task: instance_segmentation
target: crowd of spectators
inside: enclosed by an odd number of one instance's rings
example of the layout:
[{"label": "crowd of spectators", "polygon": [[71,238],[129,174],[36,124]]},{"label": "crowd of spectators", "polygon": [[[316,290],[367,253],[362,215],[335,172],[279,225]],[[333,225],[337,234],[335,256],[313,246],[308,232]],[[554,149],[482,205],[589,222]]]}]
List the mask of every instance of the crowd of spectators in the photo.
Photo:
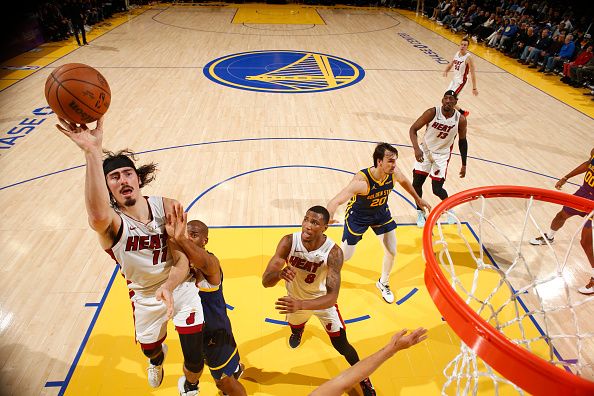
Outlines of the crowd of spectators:
[{"label": "crowd of spectators", "polygon": [[428,5],[426,0],[424,10],[427,17],[444,27],[467,37],[474,42],[495,49],[508,56],[515,59],[521,64],[547,75],[562,75],[561,81],[575,88],[587,87],[591,90],[590,95],[594,94],[594,70],[593,43],[590,32],[593,28],[592,24],[593,18],[588,15],[590,8],[582,9],[570,3],[554,3],[550,0],[532,2],[526,1],[502,0],[497,1],[487,0],[440,0]]},{"label": "crowd of spectators", "polygon": [[127,10],[127,2],[115,0],[65,0],[61,1],[47,1],[39,5],[37,14],[44,37],[46,41],[58,41],[67,39],[74,34],[79,45],[82,45],[78,34],[80,32],[83,39],[82,46],[86,43],[86,32],[90,30],[92,26],[103,21],[105,19],[111,17],[113,13]]}]

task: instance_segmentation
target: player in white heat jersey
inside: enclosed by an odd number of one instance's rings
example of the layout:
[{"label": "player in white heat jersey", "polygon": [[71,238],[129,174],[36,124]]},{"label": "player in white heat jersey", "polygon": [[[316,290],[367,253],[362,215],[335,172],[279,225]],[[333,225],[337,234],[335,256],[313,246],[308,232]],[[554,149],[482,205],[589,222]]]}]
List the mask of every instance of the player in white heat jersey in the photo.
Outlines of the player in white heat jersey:
[{"label": "player in white heat jersey", "polygon": [[[442,105],[428,109],[415,122],[410,128],[409,133],[416,160],[413,171],[413,187],[420,198],[423,194],[422,187],[427,177],[431,177],[433,193],[442,200],[448,197],[447,191],[443,187],[445,182],[449,161],[456,136],[459,136],[459,146],[462,162],[462,166],[459,174],[461,178],[465,177],[468,145],[466,140],[467,124],[465,116],[456,111],[457,95],[453,90],[447,90],[442,99]],[[425,220],[424,210],[417,206],[418,217],[416,222],[419,227],[424,226]],[[421,143],[419,144],[418,132],[423,126],[427,127]],[[456,221],[451,212],[447,219],[450,224]]]},{"label": "player in white heat jersey", "polygon": [[[455,92],[458,98],[459,97],[468,80],[468,75],[470,74],[473,88],[472,91],[473,95],[478,96],[478,91],[476,83],[475,66],[469,52],[467,51],[469,43],[468,38],[463,38],[460,44],[459,50],[455,55],[453,59],[446,67],[443,74],[446,78],[449,71],[453,69],[454,71],[454,77],[447,89]],[[456,105],[456,109],[462,114],[467,117],[469,115],[469,111],[462,110]]]},{"label": "player in white heat jersey", "polygon": [[60,119],[59,129],[83,150],[86,160],[85,200],[90,227],[98,234],[100,244],[119,264],[128,284],[133,310],[136,338],[143,352],[149,358],[148,379],[150,387],[159,387],[163,378],[163,363],[167,349],[163,342],[166,337],[167,321],[172,318],[178,332],[184,357],[183,375],[178,383],[180,395],[189,396],[198,394],[198,381],[203,367],[202,344],[203,311],[197,288],[189,274],[189,260],[179,246],[166,236],[173,233],[172,225],[167,223],[166,217],[175,211],[182,212],[181,203],[167,198],[142,196],[140,189],[153,180],[157,165],[151,164],[136,167],[132,153],[126,150],[108,154],[102,162],[103,151],[102,147],[103,119],[99,119],[95,130],[89,130],[86,125],[77,125]]},{"label": "player in white heat jersey", "polygon": [[[296,349],[300,344],[305,325],[312,315],[317,316],[330,338],[332,344],[339,353],[344,356],[351,366],[360,361],[357,352],[347,339],[345,326],[338,309],[337,302],[340,286],[340,273],[343,263],[343,253],[339,246],[324,234],[328,227],[330,216],[326,208],[319,206],[314,206],[307,211],[302,223],[302,231],[286,235],[281,240],[262,277],[263,287],[273,287],[281,280],[285,280],[288,295],[277,300],[276,308],[282,314],[286,314],[291,330],[289,346]],[[365,396],[376,395],[368,377],[359,383]]]}]

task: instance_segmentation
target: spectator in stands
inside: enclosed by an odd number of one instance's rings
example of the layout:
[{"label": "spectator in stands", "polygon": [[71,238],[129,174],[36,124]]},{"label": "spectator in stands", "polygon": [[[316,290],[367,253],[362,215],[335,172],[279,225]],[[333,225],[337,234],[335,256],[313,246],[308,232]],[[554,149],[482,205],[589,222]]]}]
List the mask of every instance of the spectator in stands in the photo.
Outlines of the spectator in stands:
[{"label": "spectator in stands", "polygon": [[543,28],[540,36],[535,43],[534,46],[529,46],[525,48],[518,62],[525,64],[533,63],[534,69],[536,64],[540,56],[545,56],[552,42],[549,36],[549,28]]},{"label": "spectator in stands", "polygon": [[515,18],[511,18],[510,25],[506,26],[502,33],[501,38],[499,41],[498,50],[503,51],[508,47],[515,37],[518,32],[517,22]]},{"label": "spectator in stands", "polygon": [[[543,67],[538,71],[548,73],[553,72],[565,62],[569,62],[573,56],[575,48],[575,45],[573,41],[573,36],[570,34],[565,37],[564,42],[557,54],[551,55],[546,59],[546,63],[543,62]],[[559,36],[560,39],[563,36]]]},{"label": "spectator in stands", "polygon": [[563,67],[563,72],[564,78],[563,76],[560,81],[568,83],[571,81],[571,75],[575,75],[575,69],[579,68],[588,63],[593,57],[593,47],[590,43],[587,48],[578,55],[575,61],[571,62],[565,63]]},{"label": "spectator in stands", "polygon": [[594,56],[587,63],[582,66],[578,66],[577,68],[570,69],[570,80],[566,82],[568,84],[574,87],[581,87],[587,80],[591,80],[594,75]]},{"label": "spectator in stands", "polygon": [[80,0],[75,0],[69,1],[67,0],[63,6],[65,14],[69,19],[71,23],[73,32],[75,36],[77,42],[80,47],[81,43],[79,36],[80,31],[83,41],[83,45],[88,45],[86,37],[85,27],[84,29],[85,18],[83,8]]},{"label": "spectator in stands", "polygon": [[536,36],[533,26],[528,26],[525,31],[521,32],[513,43],[511,49],[508,54],[511,57],[515,58],[519,58],[526,46],[534,46],[535,43],[538,37]]}]

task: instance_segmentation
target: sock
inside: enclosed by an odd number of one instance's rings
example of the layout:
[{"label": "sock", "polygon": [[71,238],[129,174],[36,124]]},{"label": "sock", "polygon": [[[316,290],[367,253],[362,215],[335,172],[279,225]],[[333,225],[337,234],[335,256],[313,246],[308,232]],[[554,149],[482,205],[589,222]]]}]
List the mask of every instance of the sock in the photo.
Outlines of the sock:
[{"label": "sock", "polygon": [[199,382],[198,380],[195,384],[190,383],[186,378],[186,380],[184,384],[184,389],[186,392],[189,391],[193,391],[198,390],[198,386]]},{"label": "sock", "polygon": [[161,350],[161,353],[156,358],[152,359],[150,359],[151,364],[158,366],[162,364],[164,360],[164,354]]},{"label": "sock", "polygon": [[546,236],[550,239],[555,237],[554,236],[556,232],[557,231],[555,231],[551,229],[550,228],[548,232],[546,232]]}]

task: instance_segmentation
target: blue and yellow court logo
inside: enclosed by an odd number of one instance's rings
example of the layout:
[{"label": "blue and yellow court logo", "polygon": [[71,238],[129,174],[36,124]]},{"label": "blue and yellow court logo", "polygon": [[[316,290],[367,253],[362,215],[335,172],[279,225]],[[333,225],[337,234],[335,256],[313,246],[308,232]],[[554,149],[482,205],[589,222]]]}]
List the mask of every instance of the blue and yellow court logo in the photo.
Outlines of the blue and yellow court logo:
[{"label": "blue and yellow court logo", "polygon": [[359,65],[345,59],[330,55],[304,51],[278,50],[276,51],[254,51],[229,55],[209,62],[203,69],[204,74],[211,80],[219,84],[234,88],[254,91],[284,93],[299,93],[318,92],[344,88],[354,84],[363,79],[365,72]]}]

